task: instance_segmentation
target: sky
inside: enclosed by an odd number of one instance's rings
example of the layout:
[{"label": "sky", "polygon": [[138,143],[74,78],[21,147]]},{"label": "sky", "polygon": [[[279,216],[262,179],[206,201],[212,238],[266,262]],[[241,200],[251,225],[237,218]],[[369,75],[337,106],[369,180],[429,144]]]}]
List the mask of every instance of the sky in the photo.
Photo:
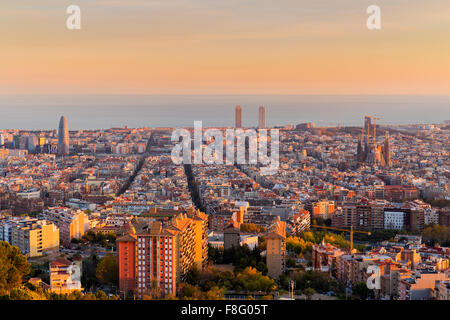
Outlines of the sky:
[{"label": "sky", "polygon": [[[450,95],[450,0],[193,0],[0,0],[0,94],[397,94]],[[67,30],[66,25],[66,8],[73,4],[80,6],[82,21],[81,30]],[[382,29],[375,31],[366,29],[367,7],[373,4],[380,5]]]}]

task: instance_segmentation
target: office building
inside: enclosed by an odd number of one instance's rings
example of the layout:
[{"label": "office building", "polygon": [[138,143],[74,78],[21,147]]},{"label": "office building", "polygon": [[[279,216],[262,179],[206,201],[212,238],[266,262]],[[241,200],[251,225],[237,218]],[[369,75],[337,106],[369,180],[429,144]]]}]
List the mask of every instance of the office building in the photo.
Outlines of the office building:
[{"label": "office building", "polygon": [[242,109],[240,105],[237,105],[235,111],[235,128],[242,128]]},{"label": "office building", "polygon": [[69,138],[68,127],[66,118],[63,115],[60,119],[58,133],[58,155],[64,156],[69,155]]},{"label": "office building", "polygon": [[259,109],[259,115],[258,128],[261,129],[265,129],[266,127],[266,111],[264,106],[260,106]]}]

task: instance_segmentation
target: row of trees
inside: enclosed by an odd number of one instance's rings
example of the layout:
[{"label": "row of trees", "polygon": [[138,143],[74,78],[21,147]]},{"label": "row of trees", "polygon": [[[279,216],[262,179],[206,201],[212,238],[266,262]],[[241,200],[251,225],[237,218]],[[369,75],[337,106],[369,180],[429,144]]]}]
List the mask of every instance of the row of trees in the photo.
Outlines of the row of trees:
[{"label": "row of trees", "polygon": [[432,205],[430,206],[441,208],[450,207],[450,200],[444,199],[432,199],[428,201],[426,202],[428,202]]},{"label": "row of trees", "polygon": [[242,225],[241,223],[240,230],[241,232],[254,233],[258,233],[265,232],[266,230],[266,228],[262,226],[257,225],[252,223],[247,224],[243,223]]},{"label": "row of trees", "polygon": [[18,287],[12,289],[9,294],[1,296],[0,295],[0,299],[5,300],[118,300],[120,296],[114,295],[110,297],[103,291],[99,289],[95,294],[90,292],[84,293],[79,291],[75,291],[69,294],[61,294],[45,291],[41,287],[37,287],[30,283],[27,283],[22,286]]},{"label": "row of trees", "polygon": [[425,228],[422,233],[423,241],[428,245],[434,246],[435,244],[439,244],[443,246],[450,246],[450,227],[439,225],[430,225]]},{"label": "row of trees", "polygon": [[[1,241],[0,244],[0,297],[3,299],[11,299],[30,300],[34,299],[45,300],[77,300],[81,299],[96,300],[110,299],[103,291],[97,291],[96,294],[89,293],[74,292],[70,294],[61,295],[44,291],[41,287],[36,287],[30,283],[23,281],[31,277],[39,276],[46,273],[44,269],[48,270],[48,263],[38,266],[31,266],[27,261],[26,257],[22,255],[18,247],[12,246],[7,242]],[[117,285],[118,276],[116,258],[111,254],[107,254],[103,259],[99,259],[94,255],[84,261],[82,282],[83,286],[88,285],[89,288],[93,284],[102,284]],[[46,282],[50,282],[47,275],[47,279],[42,279]]]},{"label": "row of trees", "polygon": [[365,241],[376,242],[389,241],[393,241],[394,237],[398,234],[402,235],[413,234],[412,232],[405,230],[400,230],[384,229],[382,230],[375,230],[371,231],[371,235],[356,233],[354,235],[354,240],[357,241]]},{"label": "row of trees", "polygon": [[240,271],[222,271],[210,265],[206,270],[200,271],[194,268],[189,273],[185,283],[181,283],[178,288],[178,296],[182,299],[223,299],[226,292],[231,291],[239,293],[254,293],[254,292],[270,294],[276,290],[277,286],[275,281],[269,277],[263,274],[255,268],[251,267],[247,267]]},{"label": "row of trees", "polygon": [[116,244],[116,236],[115,234],[111,232],[106,234],[93,232],[94,231],[88,231],[88,232],[84,234],[80,240],[76,239],[75,238],[71,240],[72,243],[77,244],[86,244],[88,243],[97,244],[103,247],[110,248],[114,248]]},{"label": "row of trees", "polygon": [[267,274],[267,268],[266,264],[265,259],[261,254],[262,248],[256,247],[252,250],[246,245],[242,246],[236,246],[229,249],[224,250],[223,248],[216,248],[209,246],[208,251],[208,256],[210,261],[216,264],[232,264],[237,272],[244,270],[247,267],[251,267],[256,269],[263,274]]},{"label": "row of trees", "polygon": [[87,290],[95,290],[98,286],[103,285],[109,285],[113,287],[117,286],[118,282],[118,267],[116,258],[112,253],[108,253],[100,260],[97,255],[93,254],[89,257],[83,261],[83,275],[81,280],[83,287]]},{"label": "row of trees", "polygon": [[314,289],[314,292],[325,293],[333,291],[337,294],[344,294],[345,286],[341,283],[336,280],[330,278],[328,274],[321,272],[312,270],[308,271],[298,270],[300,271],[294,271],[289,273],[289,275],[284,275],[280,277],[280,287],[286,290],[289,290],[289,281],[294,280],[295,286],[296,294],[306,294],[305,291],[309,288]]},{"label": "row of trees", "polygon": [[301,257],[303,257],[307,254],[311,253],[312,249],[312,245],[321,243],[323,241],[325,242],[341,248],[350,248],[350,243],[345,238],[343,234],[328,233],[324,231],[307,231],[298,236],[291,236],[287,237],[286,242],[286,248],[288,252],[291,252]]}]

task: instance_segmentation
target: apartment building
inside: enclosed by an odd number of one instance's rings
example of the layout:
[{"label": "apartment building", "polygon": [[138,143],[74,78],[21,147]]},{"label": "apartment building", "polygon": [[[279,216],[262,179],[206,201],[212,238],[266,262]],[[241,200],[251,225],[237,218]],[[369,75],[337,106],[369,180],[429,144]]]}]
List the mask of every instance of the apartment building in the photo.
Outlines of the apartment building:
[{"label": "apartment building", "polygon": [[330,268],[337,268],[337,257],[345,254],[346,253],[342,250],[329,244],[322,243],[321,245],[313,245],[312,256],[312,261],[314,270],[317,270],[325,272],[331,271]]},{"label": "apartment building", "polygon": [[292,217],[289,220],[289,224],[290,232],[294,234],[304,232],[304,231],[310,229],[311,219],[309,211],[302,209],[300,209],[297,214],[296,214]]},{"label": "apartment building", "polygon": [[334,201],[323,200],[321,201],[315,202],[310,205],[312,206],[310,206],[313,218],[320,218],[327,219],[332,218],[333,215],[335,211],[335,205]]},{"label": "apartment building", "polygon": [[207,238],[206,229],[207,219],[206,215],[200,212],[191,211],[187,213],[182,213],[175,211],[169,220],[158,218],[158,213],[150,220],[148,216],[142,219],[136,218],[131,221],[129,232],[117,239],[119,274],[119,286],[121,293],[125,295],[134,294],[141,298],[147,295],[155,295],[161,297],[170,294],[176,296],[177,282],[184,280],[185,275],[195,266],[201,269],[206,266],[207,254]]},{"label": "apartment building", "polygon": [[35,218],[18,218],[14,217],[0,222],[0,241],[6,241],[12,245],[16,246],[20,249],[22,253],[28,257],[34,257],[43,255],[45,253],[59,250],[59,230],[56,225],[49,221],[43,220],[39,220]]},{"label": "apartment building", "polygon": [[268,271],[268,275],[273,278],[277,278],[285,271],[286,241],[286,223],[282,221],[278,220],[269,228],[266,234],[265,238],[267,242],[266,255],[266,260]]},{"label": "apartment building", "polygon": [[84,234],[89,230],[89,218],[87,214],[80,210],[76,210],[71,208],[58,207],[56,208],[49,208],[43,212],[43,216],[48,220],[53,222],[59,229],[59,233],[60,243],[65,246],[70,245],[72,239],[81,239]]},{"label": "apartment building", "polygon": [[415,273],[411,278],[402,279],[399,283],[399,300],[428,300],[433,297],[433,293],[437,281],[444,282],[448,282],[449,278],[447,277],[445,273],[437,272],[423,272],[419,273]]},{"label": "apartment building", "polygon": [[450,280],[446,280],[442,281],[443,280],[437,280],[435,283],[435,285],[434,296],[436,300],[450,300]]},{"label": "apartment building", "polygon": [[79,263],[68,260],[64,258],[60,258],[50,263],[50,291],[61,294],[70,293],[74,291],[80,291],[84,289],[81,286],[81,269]]},{"label": "apartment building", "polygon": [[232,220],[227,227],[226,226],[223,232],[223,237],[224,249],[230,249],[233,247],[238,247],[240,244],[240,231],[239,227],[237,223],[233,218]]}]

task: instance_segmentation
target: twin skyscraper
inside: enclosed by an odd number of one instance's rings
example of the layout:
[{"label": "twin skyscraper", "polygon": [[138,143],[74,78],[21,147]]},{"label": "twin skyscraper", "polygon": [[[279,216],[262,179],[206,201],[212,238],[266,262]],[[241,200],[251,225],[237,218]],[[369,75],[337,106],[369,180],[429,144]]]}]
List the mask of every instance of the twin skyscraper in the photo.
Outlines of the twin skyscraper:
[{"label": "twin skyscraper", "polygon": [[[260,106],[259,109],[258,129],[265,129],[266,127],[266,111],[264,106]],[[242,128],[242,108],[239,104],[235,109],[235,128]]]}]

